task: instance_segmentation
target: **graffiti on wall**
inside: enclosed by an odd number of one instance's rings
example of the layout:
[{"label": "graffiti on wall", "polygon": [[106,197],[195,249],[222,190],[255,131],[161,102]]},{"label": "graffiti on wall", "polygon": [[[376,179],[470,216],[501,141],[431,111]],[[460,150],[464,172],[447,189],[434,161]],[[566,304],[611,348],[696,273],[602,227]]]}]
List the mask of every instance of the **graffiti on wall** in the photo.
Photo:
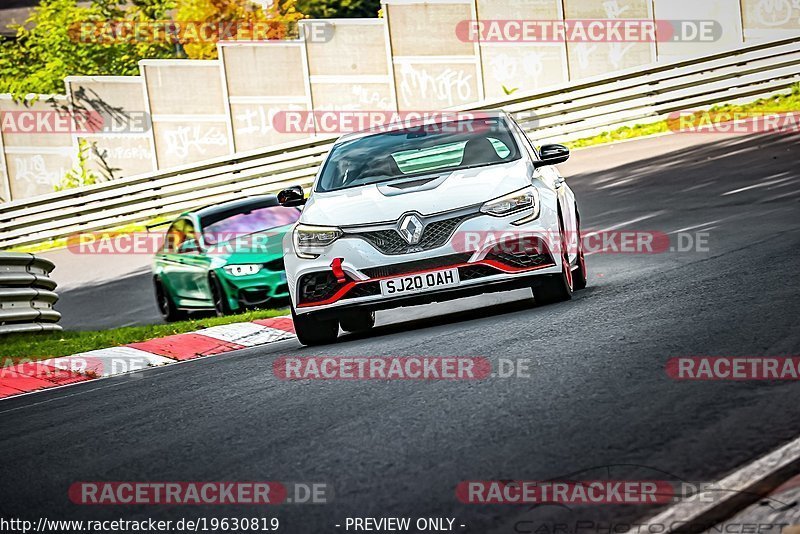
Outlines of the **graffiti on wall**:
[{"label": "graffiti on wall", "polygon": [[179,158],[185,158],[189,156],[193,153],[202,156],[207,154],[210,147],[217,146],[228,146],[227,134],[220,128],[215,126],[208,127],[196,126],[178,126],[178,127],[165,131],[164,136],[166,143],[165,151],[167,155]]},{"label": "graffiti on wall", "polygon": [[13,156],[13,162],[15,171],[13,172],[15,189],[14,196],[16,198],[32,196],[46,192],[52,191],[54,185],[58,183],[68,170],[60,166],[57,168],[48,168],[46,161],[42,155],[32,155],[30,156]]},{"label": "graffiti on wall", "polygon": [[488,67],[493,79],[505,86],[514,84],[524,77],[533,87],[537,87],[539,82],[542,78],[545,68],[543,59],[545,55],[539,51],[533,50],[523,54],[521,58],[518,59],[508,54],[503,53],[493,55],[489,61]]},{"label": "graffiti on wall", "polygon": [[778,27],[790,25],[795,25],[800,28],[800,0],[759,0],[755,10],[756,21],[760,26],[767,27]]},{"label": "graffiti on wall", "polygon": [[[606,58],[612,69],[619,70],[625,68],[625,58],[636,43],[615,42],[611,42],[606,44],[603,49],[608,51]],[[573,53],[581,70],[585,70],[589,69],[595,59],[596,53],[600,48],[596,43],[586,42],[578,42],[573,49]],[[612,20],[621,19],[630,10],[630,6],[621,4],[619,0],[607,0],[602,3],[603,10],[607,19]]]},{"label": "graffiti on wall", "polygon": [[423,66],[415,66],[404,62],[400,69],[401,80],[399,90],[403,104],[407,107],[412,105],[420,99],[426,102],[434,102],[443,107],[449,107],[457,104],[469,102],[475,99],[473,92],[473,75],[462,70],[458,70],[448,67],[444,68],[441,72],[432,74]]},{"label": "graffiti on wall", "polygon": [[303,111],[307,108],[294,104],[286,104],[288,105],[278,107],[264,106],[249,107],[234,115],[234,131],[237,136],[258,135],[270,135],[275,131],[273,123],[274,118],[277,113],[285,111]]}]

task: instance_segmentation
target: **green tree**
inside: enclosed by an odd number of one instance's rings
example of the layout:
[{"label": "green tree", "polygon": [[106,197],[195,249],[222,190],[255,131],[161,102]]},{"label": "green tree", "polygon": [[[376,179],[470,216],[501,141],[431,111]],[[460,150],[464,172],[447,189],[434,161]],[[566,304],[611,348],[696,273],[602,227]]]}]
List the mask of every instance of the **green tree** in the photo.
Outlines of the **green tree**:
[{"label": "green tree", "polygon": [[90,169],[89,154],[92,148],[89,142],[84,139],[79,139],[78,151],[72,167],[65,175],[59,184],[55,185],[54,190],[59,191],[97,183],[102,180],[95,172]]},{"label": "green tree", "polygon": [[17,28],[16,39],[0,43],[0,93],[12,93],[18,99],[29,93],[59,94],[64,92],[63,78],[70,75],[135,75],[139,73],[138,62],[142,59],[173,58],[216,58],[217,51],[215,42],[175,42],[171,39],[138,39],[130,32],[125,37],[113,36],[110,31],[114,23],[162,21],[175,17],[178,21],[243,22],[270,21],[270,31],[262,38],[277,39],[290,37],[294,22],[304,17],[294,6],[295,0],[280,0],[267,10],[249,0],[108,0],[94,0],[88,5],[77,5],[77,0],[44,0],[34,9],[25,24]]},{"label": "green tree", "polygon": [[135,42],[98,43],[81,33],[82,24],[88,22],[102,23],[111,20],[151,20],[164,17],[168,9],[174,7],[173,0],[136,0],[130,7],[120,0],[94,0],[89,6],[78,6],[75,0],[42,0],[39,6],[35,8],[26,23],[17,29],[16,40],[5,41],[0,47],[0,92],[13,94],[19,98],[28,93],[64,93],[63,79],[70,75],[138,75],[138,60],[145,58],[162,58],[175,57],[175,47],[169,43]]},{"label": "green tree", "polygon": [[381,0],[297,0],[296,4],[298,11],[312,18],[376,18],[381,7]]},{"label": "green tree", "polygon": [[[230,40],[241,38],[248,40],[277,40],[295,37],[297,33],[296,22],[304,17],[295,7],[295,0],[285,0],[273,3],[269,8],[265,9],[260,5],[249,0],[178,0],[178,6],[175,17],[177,21],[183,21],[221,23],[233,22],[237,23],[231,33],[223,38]],[[181,43],[187,56],[192,59],[217,59],[216,43],[207,41],[199,42],[186,40]]]}]

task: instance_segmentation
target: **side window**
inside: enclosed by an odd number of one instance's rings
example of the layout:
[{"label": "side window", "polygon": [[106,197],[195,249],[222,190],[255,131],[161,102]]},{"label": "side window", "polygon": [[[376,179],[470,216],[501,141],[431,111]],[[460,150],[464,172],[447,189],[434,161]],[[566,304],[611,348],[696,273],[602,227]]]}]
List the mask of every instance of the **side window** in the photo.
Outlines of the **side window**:
[{"label": "side window", "polygon": [[166,253],[179,253],[181,248],[187,240],[192,240],[196,239],[195,231],[191,222],[185,219],[179,219],[172,224],[167,231],[164,244],[162,251]]},{"label": "side window", "polygon": [[182,219],[178,221],[178,227],[179,231],[182,236],[182,240],[177,249],[178,253],[193,253],[197,251],[197,236],[193,225],[190,220]]},{"label": "side window", "polygon": [[178,229],[179,223],[181,221],[176,221],[169,227],[165,235],[164,243],[162,247],[162,253],[175,253],[182,242],[182,237]]}]

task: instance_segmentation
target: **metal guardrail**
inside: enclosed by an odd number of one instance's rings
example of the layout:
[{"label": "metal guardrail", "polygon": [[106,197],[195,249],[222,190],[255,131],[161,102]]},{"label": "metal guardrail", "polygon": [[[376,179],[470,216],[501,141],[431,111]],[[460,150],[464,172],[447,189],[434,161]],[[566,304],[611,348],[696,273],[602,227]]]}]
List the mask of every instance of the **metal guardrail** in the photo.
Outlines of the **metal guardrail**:
[{"label": "metal guardrail", "polygon": [[0,257],[0,335],[21,332],[59,331],[63,328],[55,324],[61,317],[60,313],[53,309],[53,305],[59,298],[55,292],[56,282],[48,276],[56,266],[48,260],[29,254],[1,252]]},{"label": "metal guardrail", "polygon": [[[657,120],[675,112],[743,98],[770,94],[800,81],[800,40],[799,36],[689,60],[624,71],[558,86],[542,91],[517,94],[507,99],[484,102],[457,110],[504,109],[514,115],[537,144],[553,141],[567,141],[591,136],[617,126]],[[29,244],[138,222],[248,195],[274,192],[290,185],[310,186],[318,167],[336,137],[316,137],[309,139],[149,174],[136,176],[12,202],[0,205],[0,248]]]}]

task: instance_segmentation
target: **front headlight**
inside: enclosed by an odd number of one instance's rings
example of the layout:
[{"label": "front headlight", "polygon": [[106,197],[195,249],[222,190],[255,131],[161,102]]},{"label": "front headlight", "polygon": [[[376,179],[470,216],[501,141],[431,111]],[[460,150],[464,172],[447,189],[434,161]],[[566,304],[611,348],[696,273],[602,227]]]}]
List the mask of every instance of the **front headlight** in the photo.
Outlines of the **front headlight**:
[{"label": "front headlight", "polygon": [[226,273],[236,277],[252,275],[257,274],[261,269],[263,265],[257,264],[239,264],[235,265],[227,265],[223,267]]},{"label": "front headlight", "polygon": [[316,257],[322,253],[324,248],[330,245],[342,235],[342,231],[338,228],[334,227],[313,226],[300,224],[295,229],[293,235],[293,239],[295,251],[299,257],[308,259]]},{"label": "front headlight", "polygon": [[530,186],[523,189],[489,201],[482,206],[481,212],[492,216],[503,217],[518,212],[530,209],[534,209],[534,215],[525,219],[537,218],[539,209],[539,196],[538,191],[534,186]]}]

